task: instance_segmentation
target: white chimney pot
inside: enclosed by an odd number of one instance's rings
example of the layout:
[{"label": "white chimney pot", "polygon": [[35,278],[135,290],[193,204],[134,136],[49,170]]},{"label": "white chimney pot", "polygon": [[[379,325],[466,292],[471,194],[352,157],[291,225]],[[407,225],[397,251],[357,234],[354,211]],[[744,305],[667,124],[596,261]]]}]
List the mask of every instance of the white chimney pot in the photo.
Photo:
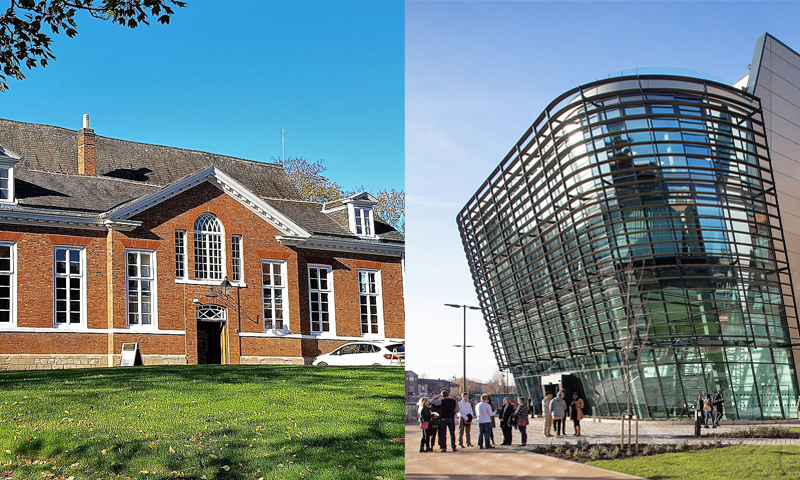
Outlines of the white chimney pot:
[{"label": "white chimney pot", "polygon": [[89,127],[89,116],[88,114],[84,114],[83,117],[83,127],[84,129],[88,129]]}]

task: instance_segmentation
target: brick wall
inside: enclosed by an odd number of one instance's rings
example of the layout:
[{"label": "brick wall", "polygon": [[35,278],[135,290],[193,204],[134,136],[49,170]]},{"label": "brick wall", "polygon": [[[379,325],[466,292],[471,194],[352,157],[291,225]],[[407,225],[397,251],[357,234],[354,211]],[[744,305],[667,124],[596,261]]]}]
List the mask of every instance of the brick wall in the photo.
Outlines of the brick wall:
[{"label": "brick wall", "polygon": [[[18,258],[18,327],[53,328],[53,333],[0,333],[0,355],[50,354],[54,356],[66,354],[108,355],[109,345],[118,360],[122,342],[138,341],[142,354],[156,363],[183,360],[191,364],[197,363],[197,328],[195,299],[208,304],[209,286],[175,283],[174,233],[178,229],[187,231],[187,276],[194,279],[194,221],[201,213],[210,212],[219,218],[224,228],[224,256],[228,275],[232,270],[231,235],[242,235],[243,279],[247,286],[239,291],[242,311],[241,326],[235,309],[227,311],[231,362],[236,364],[243,355],[249,363],[288,358],[296,362],[328,352],[343,344],[344,340],[299,338],[239,337],[236,331],[262,333],[261,266],[262,256],[286,261],[289,299],[289,329],[291,334],[310,334],[310,322],[307,267],[309,263],[331,265],[333,269],[336,329],[337,336],[361,337],[357,271],[365,266],[381,270],[385,336],[404,338],[404,312],[400,258],[288,248],[274,240],[281,232],[214,186],[205,182],[132,218],[143,222],[141,227],[132,232],[113,231],[109,240],[106,232],[23,226],[3,225],[0,240],[16,241]],[[155,251],[158,329],[186,332],[178,335],[155,335],[131,331],[124,333],[59,333],[53,327],[53,245],[77,245],[86,247],[87,323],[88,329],[127,329],[126,249],[145,249]],[[114,288],[109,296],[108,283]]]}]

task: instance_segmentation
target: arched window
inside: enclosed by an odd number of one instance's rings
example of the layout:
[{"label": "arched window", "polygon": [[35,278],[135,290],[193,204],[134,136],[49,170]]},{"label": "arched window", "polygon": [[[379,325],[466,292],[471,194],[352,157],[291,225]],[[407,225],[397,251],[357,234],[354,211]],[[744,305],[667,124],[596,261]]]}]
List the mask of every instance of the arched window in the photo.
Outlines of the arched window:
[{"label": "arched window", "polygon": [[220,222],[213,214],[207,213],[202,213],[196,220],[194,227],[195,276],[199,280],[221,280],[223,276],[223,259],[222,251],[223,245],[222,241],[223,235],[222,226]]}]

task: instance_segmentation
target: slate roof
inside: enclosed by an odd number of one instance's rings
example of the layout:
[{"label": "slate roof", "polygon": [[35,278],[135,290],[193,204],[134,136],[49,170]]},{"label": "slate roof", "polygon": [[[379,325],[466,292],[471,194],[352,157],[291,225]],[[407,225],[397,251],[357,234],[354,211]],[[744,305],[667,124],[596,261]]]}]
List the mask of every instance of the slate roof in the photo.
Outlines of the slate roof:
[{"label": "slate roof", "polygon": [[156,186],[99,177],[71,175],[22,170],[17,167],[16,173],[15,192],[19,205],[31,207],[42,207],[51,209],[101,213],[118,205],[155,191],[160,188]]},{"label": "slate roof", "polygon": [[[185,149],[120,140],[96,135],[95,139],[97,176],[135,181],[141,184],[163,186],[182,178],[202,168],[212,165],[225,172],[249,190],[261,196],[272,198],[300,199],[299,194],[281,166],[233,157]],[[77,131],[51,126],[0,119],[0,144],[20,155],[22,159],[17,166],[20,170],[33,170],[43,172],[77,175]]]},{"label": "slate roof", "polygon": [[[293,201],[270,199],[263,199],[268,203],[283,213],[293,221],[314,235],[315,238],[334,238],[339,239],[356,237],[345,225],[332,218],[334,214],[325,214],[321,212],[323,203],[303,201]],[[380,240],[394,242],[404,242],[404,236],[398,232],[381,219],[376,217],[375,222],[376,234]],[[347,213],[343,212],[346,220]]]},{"label": "slate roof", "polygon": [[[327,214],[322,213],[323,203],[303,201],[282,166],[210,153],[95,136],[97,176],[79,175],[77,169],[78,131],[57,127],[0,119],[0,145],[22,157],[15,167],[17,208],[27,211],[69,212],[79,215],[99,214],[127,202],[154,192],[167,185],[209,166],[214,166],[277,209],[317,238],[348,239],[357,242],[365,242],[349,231],[347,214],[344,210]],[[381,242],[404,242],[404,236],[376,216],[374,228]],[[341,199],[326,205],[341,205]]]}]

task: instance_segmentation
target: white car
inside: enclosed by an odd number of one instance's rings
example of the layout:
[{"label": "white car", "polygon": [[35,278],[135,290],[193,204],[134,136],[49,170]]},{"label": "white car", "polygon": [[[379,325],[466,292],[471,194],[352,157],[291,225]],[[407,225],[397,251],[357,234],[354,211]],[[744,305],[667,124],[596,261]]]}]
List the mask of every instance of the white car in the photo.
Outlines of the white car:
[{"label": "white car", "polygon": [[405,343],[393,342],[350,342],[340,347],[329,353],[318,356],[311,364],[323,366],[327,365],[336,366],[400,366],[404,365],[405,352],[404,351]]}]

